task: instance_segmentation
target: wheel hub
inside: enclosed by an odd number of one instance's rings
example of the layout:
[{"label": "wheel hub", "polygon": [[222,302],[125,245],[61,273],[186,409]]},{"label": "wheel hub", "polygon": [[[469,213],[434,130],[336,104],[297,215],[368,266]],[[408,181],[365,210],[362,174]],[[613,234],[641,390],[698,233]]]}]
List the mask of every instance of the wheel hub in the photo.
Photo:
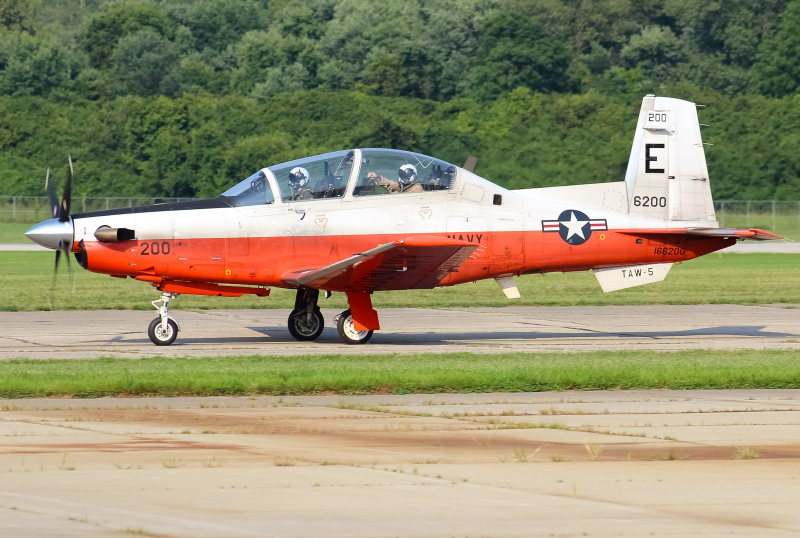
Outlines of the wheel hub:
[{"label": "wheel hub", "polygon": [[343,329],[346,335],[350,338],[354,340],[362,340],[366,336],[369,331],[365,330],[361,331],[360,330],[356,330],[353,322],[352,315],[346,318],[343,325]]},{"label": "wheel hub", "polygon": [[165,341],[169,340],[172,336],[173,330],[170,324],[168,322],[165,329],[163,322],[155,330],[156,337],[160,340]]},{"label": "wheel hub", "polygon": [[295,320],[295,327],[299,333],[307,336],[314,334],[318,330],[319,324],[316,317],[312,317],[309,321],[304,313],[298,315],[294,318]]}]

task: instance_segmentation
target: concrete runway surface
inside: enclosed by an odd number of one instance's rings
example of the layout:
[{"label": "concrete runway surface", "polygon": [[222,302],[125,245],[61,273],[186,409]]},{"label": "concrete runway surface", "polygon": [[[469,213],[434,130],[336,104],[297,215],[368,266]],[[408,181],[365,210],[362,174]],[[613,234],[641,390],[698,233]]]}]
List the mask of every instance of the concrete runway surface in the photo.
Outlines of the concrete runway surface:
[{"label": "concrete runway surface", "polygon": [[[800,390],[741,390],[339,396],[0,400],[0,536],[51,537],[163,536],[174,537],[328,536],[333,537],[567,536],[796,536],[800,531]],[[617,349],[800,348],[800,308],[703,305],[698,306],[528,307],[493,309],[381,309],[383,330],[366,346],[341,345],[335,330],[328,327],[316,343],[296,343],[285,328],[287,310],[173,311],[183,328],[176,344],[162,349],[152,345],[144,332],[154,311],[38,312],[0,313],[0,359],[119,356],[133,358],[163,354],[171,357],[248,354],[558,351]],[[338,311],[323,310],[328,326]]]},{"label": "concrete runway surface", "polygon": [[751,390],[743,391],[655,391],[513,394],[178,398],[71,400],[0,400],[0,537],[101,537],[138,535],[180,537],[263,537],[638,536],[715,536],[786,537],[800,534],[800,390]]},{"label": "concrete runway surface", "polygon": [[7,312],[0,313],[0,358],[89,358],[107,356],[136,358],[161,354],[172,357],[194,356],[327,354],[404,353],[470,351],[486,353],[636,349],[668,350],[685,349],[725,349],[800,348],[800,306],[674,305],[650,306],[465,308],[455,309],[380,309],[381,329],[366,346],[354,346],[342,344],[332,321],[338,310],[323,309],[326,327],[321,337],[315,342],[298,342],[291,337],[286,326],[289,310],[246,310],[172,311],[182,328],[175,343],[167,347],[155,347],[145,333],[156,311]]}]

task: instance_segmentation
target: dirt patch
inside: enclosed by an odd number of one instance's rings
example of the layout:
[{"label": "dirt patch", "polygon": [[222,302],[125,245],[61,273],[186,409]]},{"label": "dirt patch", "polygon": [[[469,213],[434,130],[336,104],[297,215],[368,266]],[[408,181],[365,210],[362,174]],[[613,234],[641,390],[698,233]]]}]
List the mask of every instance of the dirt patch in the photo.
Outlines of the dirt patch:
[{"label": "dirt patch", "polygon": [[[582,429],[508,421],[478,416],[429,416],[397,407],[342,408],[319,406],[269,406],[252,404],[248,407],[219,405],[172,409],[167,406],[118,407],[110,400],[106,407],[30,410],[16,409],[5,413],[5,437],[14,441],[1,445],[0,454],[27,454],[64,452],[123,453],[217,452],[237,453],[239,457],[278,459],[309,463],[341,461],[356,465],[391,462],[409,463],[420,462],[459,463],[472,462],[663,461],[680,460],[709,461],[739,459],[795,459],[800,457],[800,442],[779,444],[765,442],[760,436],[733,435],[737,442],[686,442],[669,435],[670,427],[659,426],[659,435],[643,433],[633,435],[609,433],[599,421],[608,421],[614,414],[584,415]],[[748,432],[746,411],[730,417],[729,427]],[[787,410],[781,418],[785,423],[800,424],[800,411]],[[23,431],[25,424],[57,430],[57,437],[42,431]],[[503,403],[503,410],[514,413],[514,403]],[[653,415],[664,415],[664,410],[654,408]],[[725,422],[729,417],[720,411],[719,420]],[[662,404],[668,412],[670,402]]]}]

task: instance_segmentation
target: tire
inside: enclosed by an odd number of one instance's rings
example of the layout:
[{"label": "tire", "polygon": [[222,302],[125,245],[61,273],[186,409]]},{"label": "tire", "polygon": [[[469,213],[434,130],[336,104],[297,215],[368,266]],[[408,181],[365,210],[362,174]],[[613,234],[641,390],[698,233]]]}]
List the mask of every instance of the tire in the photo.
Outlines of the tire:
[{"label": "tire", "polygon": [[312,320],[308,323],[306,311],[293,310],[288,319],[288,327],[289,331],[294,338],[299,341],[312,341],[318,338],[324,330],[324,319],[318,307],[312,313]]},{"label": "tire", "polygon": [[162,321],[161,317],[156,317],[150,324],[148,330],[148,336],[153,343],[158,346],[166,346],[172,344],[177,337],[179,330],[176,322],[170,318],[167,319],[167,327],[166,331],[162,330]]},{"label": "tire", "polygon": [[364,344],[369,341],[373,334],[373,330],[363,331],[359,331],[354,328],[351,312],[349,309],[339,315],[337,326],[337,329],[341,339],[344,343],[354,345]]}]

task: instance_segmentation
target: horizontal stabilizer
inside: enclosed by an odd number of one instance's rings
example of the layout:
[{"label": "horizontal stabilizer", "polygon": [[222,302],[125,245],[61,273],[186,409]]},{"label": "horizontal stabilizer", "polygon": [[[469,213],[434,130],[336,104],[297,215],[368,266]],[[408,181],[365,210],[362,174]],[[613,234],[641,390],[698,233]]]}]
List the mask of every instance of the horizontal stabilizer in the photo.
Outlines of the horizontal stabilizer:
[{"label": "horizontal stabilizer", "polygon": [[740,229],[718,228],[643,228],[639,229],[615,229],[614,232],[634,236],[663,235],[669,235],[699,237],[730,238],[735,238],[743,240],[754,240],[758,241],[771,240],[786,240],[782,237],[760,229]]},{"label": "horizontal stabilizer", "polygon": [[595,269],[593,271],[602,289],[606,293],[617,290],[663,281],[673,264],[671,263],[662,263],[660,264],[644,265],[612,268],[608,269]]},{"label": "horizontal stabilizer", "polygon": [[746,230],[742,229],[705,228],[704,228],[691,228],[686,231],[688,236],[725,237],[734,236],[740,239],[761,241],[768,240],[784,240],[785,238],[760,229],[750,229]]},{"label": "horizontal stabilizer", "polygon": [[282,275],[281,279],[286,283],[293,286],[302,286],[339,291],[376,291],[406,289],[430,289],[435,287],[450,273],[456,270],[479,245],[446,237],[413,236],[382,245],[327,266],[320,268],[295,271]]}]

